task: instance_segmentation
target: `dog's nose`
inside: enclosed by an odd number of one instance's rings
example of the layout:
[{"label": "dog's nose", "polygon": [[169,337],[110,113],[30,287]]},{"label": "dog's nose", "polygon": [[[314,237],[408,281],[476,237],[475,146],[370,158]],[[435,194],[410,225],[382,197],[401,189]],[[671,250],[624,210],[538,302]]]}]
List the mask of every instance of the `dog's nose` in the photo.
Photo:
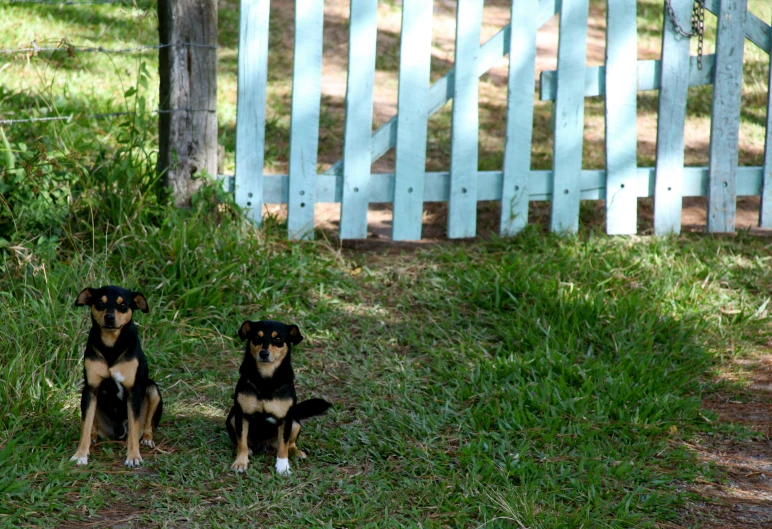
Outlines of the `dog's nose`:
[{"label": "dog's nose", "polygon": [[270,355],[269,351],[268,351],[264,349],[260,351],[259,356],[261,360],[268,360]]},{"label": "dog's nose", "polygon": [[114,325],[116,320],[116,319],[114,314],[107,313],[104,317],[105,323],[107,325]]}]

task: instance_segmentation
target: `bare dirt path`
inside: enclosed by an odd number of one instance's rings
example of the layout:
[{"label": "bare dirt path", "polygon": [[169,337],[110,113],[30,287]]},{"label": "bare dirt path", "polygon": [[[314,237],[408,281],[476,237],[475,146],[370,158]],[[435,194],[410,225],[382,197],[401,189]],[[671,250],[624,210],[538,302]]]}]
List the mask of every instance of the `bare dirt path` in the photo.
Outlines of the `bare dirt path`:
[{"label": "bare dirt path", "polygon": [[767,529],[772,527],[772,404],[772,352],[764,351],[749,358],[732,360],[727,372],[722,378],[728,378],[730,382],[737,382],[740,377],[746,381],[738,390],[726,390],[703,401],[703,407],[718,414],[719,420],[744,426],[756,433],[743,439],[734,438],[705,437],[698,439],[690,446],[702,461],[715,465],[724,480],[720,484],[697,483],[690,487],[692,491],[702,496],[703,500],[689,504],[688,513],[689,525],[713,529],[723,528],[728,529]]}]

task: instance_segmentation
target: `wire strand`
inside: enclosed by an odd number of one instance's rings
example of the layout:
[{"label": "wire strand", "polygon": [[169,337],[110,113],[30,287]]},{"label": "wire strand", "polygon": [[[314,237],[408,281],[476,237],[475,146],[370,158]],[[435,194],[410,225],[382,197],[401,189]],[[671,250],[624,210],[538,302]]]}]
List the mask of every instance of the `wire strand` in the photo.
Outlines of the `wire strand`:
[{"label": "wire strand", "polygon": [[[0,124],[13,124],[39,122],[62,121],[69,121],[80,117],[90,119],[103,119],[130,115],[134,115],[136,112],[114,112],[112,113],[105,113],[85,115],[75,115],[52,117],[48,117],[36,118],[36,117],[17,119],[0,119]],[[199,112],[216,113],[216,110],[208,109],[181,108],[183,109],[159,109],[149,112],[151,114],[163,114],[184,113]]]},{"label": "wire strand", "polygon": [[12,54],[35,53],[46,51],[63,51],[69,53],[78,53],[82,52],[89,53],[113,53],[117,54],[126,53],[133,53],[172,47],[196,47],[214,49],[218,49],[218,45],[187,42],[183,42],[121,49],[107,49],[100,46],[96,47],[83,47],[66,44],[55,47],[41,47],[32,41],[32,47],[13,49],[0,49],[0,54]]}]

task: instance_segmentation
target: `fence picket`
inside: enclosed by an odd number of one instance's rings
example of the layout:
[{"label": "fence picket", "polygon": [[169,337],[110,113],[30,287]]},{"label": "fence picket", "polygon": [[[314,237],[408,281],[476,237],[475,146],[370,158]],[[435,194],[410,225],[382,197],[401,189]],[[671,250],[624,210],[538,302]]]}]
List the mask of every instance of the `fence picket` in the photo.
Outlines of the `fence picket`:
[{"label": "fence picket", "polygon": [[[504,56],[510,52],[509,46],[511,25],[507,25],[493,36],[481,47],[478,63],[478,76],[482,76]],[[451,70],[432,85],[429,92],[429,114],[432,115],[440,110],[453,97],[455,70]],[[372,162],[374,162],[396,145],[396,118],[395,116],[373,133],[371,142],[372,154]],[[540,0],[537,26],[540,27],[559,12],[561,0]],[[323,173],[341,175],[342,173],[343,160],[339,160]]]},{"label": "fence picket", "polygon": [[718,19],[715,75],[712,108],[710,151],[709,161],[710,183],[707,210],[707,232],[733,232],[735,228],[736,200],[736,179],[739,156],[739,136],[745,31],[745,15],[747,8],[747,0],[724,0],[721,4]]},{"label": "fence picket", "polygon": [[239,74],[237,111],[235,172],[236,182],[235,198],[237,203],[248,210],[248,216],[258,226],[262,220],[264,156],[265,134],[265,112],[268,54],[268,36],[270,5],[270,0],[243,0],[240,5],[238,70]]},{"label": "fence picket", "polygon": [[455,76],[451,131],[450,189],[447,232],[449,238],[475,237],[476,233],[477,201],[478,139],[479,126],[478,105],[478,83],[477,64],[480,51],[480,41],[483,0],[459,0],[457,4],[456,23]]},{"label": "fence picket", "polygon": [[607,16],[606,66],[605,73],[606,103],[605,107],[606,127],[605,143],[607,172],[606,207],[606,228],[608,234],[634,234],[637,230],[637,200],[632,185],[636,177],[637,165],[637,41],[636,0],[608,0]]},{"label": "fence picket", "polygon": [[[372,134],[373,91],[377,29],[377,0],[351,0],[349,54],[343,158],[323,174],[316,175],[321,94],[324,0],[296,0],[296,14],[289,175],[264,176],[265,114],[270,0],[242,0],[240,26],[236,177],[223,181],[258,224],[263,203],[288,203],[288,236],[312,238],[315,202],[342,202],[340,239],[366,238],[368,202],[393,202],[393,240],[420,239],[423,202],[448,201],[448,238],[475,236],[478,201],[502,200],[500,234],[513,235],[526,225],[530,200],[552,200],[551,230],[561,232],[576,232],[580,200],[606,200],[608,234],[635,233],[637,197],[655,196],[655,234],[680,233],[682,197],[708,196],[708,231],[733,231],[736,196],[761,196],[760,226],[772,228],[772,94],[769,94],[763,167],[737,167],[743,51],[745,38],[772,54],[772,28],[747,11],[747,0],[705,0],[706,9],[718,13],[717,53],[703,57],[704,69],[696,69],[696,57],[689,56],[689,39],[675,33],[671,17],[665,10],[661,60],[637,61],[635,0],[608,0],[606,65],[585,67],[589,0],[512,0],[511,23],[480,47],[483,0],[460,0],[457,4],[455,65],[443,78],[430,86],[432,0],[403,1],[398,114]],[[555,101],[553,115],[554,139],[553,170],[530,171],[533,127],[533,96],[537,29],[557,10],[561,12],[557,71],[541,73],[541,99]],[[504,160],[501,171],[478,171],[479,120],[478,78],[510,51]],[[714,84],[709,167],[684,167],[684,130],[688,87]],[[606,96],[606,170],[581,170],[585,96]],[[655,168],[636,168],[636,91],[660,89]],[[453,99],[450,172],[425,172],[427,119]],[[372,162],[395,145],[397,149],[395,174],[370,174]],[[688,31],[693,0],[671,0],[678,23]]]},{"label": "fence picket", "polygon": [[761,200],[760,217],[759,221],[760,227],[767,228],[772,228],[772,41],[771,39],[767,51],[770,55],[769,68],[767,105],[765,143],[764,156],[762,170],[762,181]]},{"label": "fence picket", "polygon": [[392,235],[393,240],[416,240],[421,238],[425,173],[428,112],[428,97],[430,78],[432,18],[433,0],[413,0],[403,4],[398,99],[397,130]]},{"label": "fence picket", "polygon": [[578,229],[580,199],[579,182],[582,166],[582,155],[584,120],[584,95],[587,29],[589,13],[589,0],[563,0],[560,19],[559,34],[556,100],[554,105],[553,196],[551,206],[551,231],[562,233],[575,233]]},{"label": "fence picket", "polygon": [[517,51],[509,54],[509,65],[506,138],[504,152],[500,229],[500,235],[505,236],[513,235],[524,229],[528,222],[529,191],[528,186],[530,176],[534,105],[536,48],[536,35],[538,28],[538,2],[534,0],[513,0],[511,8],[511,21],[518,21],[511,26],[509,49]]},{"label": "fence picket", "polygon": [[343,194],[341,204],[340,239],[367,238],[368,189],[370,177],[373,98],[377,29],[377,0],[351,0],[349,36],[348,73],[346,96],[346,113],[344,133],[343,162]]},{"label": "fence picket", "polygon": [[313,239],[314,215],[316,197],[317,159],[321,94],[324,0],[295,0],[295,32],[292,105],[290,129],[289,184],[288,211],[288,234],[290,238]]},{"label": "fence picket", "polygon": [[[665,23],[663,31],[661,70],[661,80],[662,86],[659,93],[659,100],[657,130],[655,199],[654,210],[654,227],[656,235],[666,235],[672,233],[680,233],[681,224],[684,150],[684,129],[686,109],[686,102],[689,80],[689,38],[677,34],[665,9]],[[692,0],[672,0],[672,6],[677,20],[681,26],[687,27],[691,16]]]}]

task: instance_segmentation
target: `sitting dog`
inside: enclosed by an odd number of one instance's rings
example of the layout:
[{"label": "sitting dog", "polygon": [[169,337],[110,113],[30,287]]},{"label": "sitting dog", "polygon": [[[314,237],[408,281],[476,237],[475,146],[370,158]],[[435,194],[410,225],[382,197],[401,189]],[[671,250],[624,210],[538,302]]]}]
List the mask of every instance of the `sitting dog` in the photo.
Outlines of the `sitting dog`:
[{"label": "sitting dog", "polygon": [[248,455],[255,449],[270,446],[277,450],[276,468],[277,474],[290,475],[288,456],[290,451],[296,452],[298,457],[305,458],[305,454],[298,450],[296,444],[301,428],[300,420],[322,414],[333,405],[322,399],[311,399],[298,403],[294,385],[294,374],[291,364],[291,349],[303,339],[297,326],[273,321],[244,321],[238,333],[242,341],[248,340],[234,396],[234,403],[226,421],[226,426],[230,439],[237,447],[236,459],[231,468],[237,472],[245,472],[248,466]]},{"label": "sitting dog", "polygon": [[150,309],[143,294],[114,286],[106,286],[98,289],[87,288],[80,292],[75,302],[76,306],[90,306],[92,323],[84,355],[84,386],[81,399],[82,428],[78,449],[71,459],[79,465],[87,465],[90,446],[97,438],[97,434],[108,439],[127,439],[128,454],[124,465],[131,468],[140,466],[142,461],[139,445],[154,448],[153,433],[160,420],[163,405],[159,389],[155,382],[149,378],[146,358],[141,348],[137,327],[132,320],[133,312],[137,310],[147,313]]}]

